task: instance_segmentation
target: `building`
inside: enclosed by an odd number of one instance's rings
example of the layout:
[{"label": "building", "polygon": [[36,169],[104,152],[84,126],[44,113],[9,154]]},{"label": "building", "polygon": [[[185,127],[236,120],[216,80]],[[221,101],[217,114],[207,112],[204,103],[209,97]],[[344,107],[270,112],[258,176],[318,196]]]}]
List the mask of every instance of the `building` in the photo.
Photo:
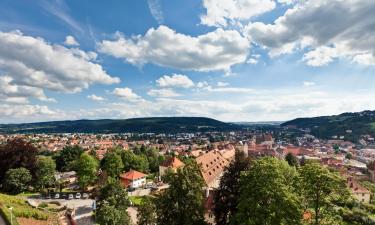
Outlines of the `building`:
[{"label": "building", "polygon": [[162,162],[159,167],[159,173],[160,177],[164,176],[167,170],[172,170],[170,171],[176,172],[178,168],[180,168],[184,166],[185,164],[178,159],[178,158],[174,156],[175,157],[171,157]]},{"label": "building", "polygon": [[356,199],[360,202],[365,203],[370,203],[371,196],[371,192],[367,189],[359,184],[353,177],[348,177],[347,180],[347,184],[351,192],[355,199]]},{"label": "building", "polygon": [[147,175],[140,172],[134,170],[130,170],[130,171],[120,175],[120,180],[124,187],[137,188],[144,186],[146,183],[146,179]]}]

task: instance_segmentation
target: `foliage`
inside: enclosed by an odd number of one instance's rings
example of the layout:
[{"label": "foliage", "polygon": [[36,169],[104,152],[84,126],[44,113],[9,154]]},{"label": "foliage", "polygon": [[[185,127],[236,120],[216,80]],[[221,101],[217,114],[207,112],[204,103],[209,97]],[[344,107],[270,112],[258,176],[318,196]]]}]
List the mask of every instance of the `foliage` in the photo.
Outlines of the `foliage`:
[{"label": "foliage", "polygon": [[226,225],[230,223],[232,217],[237,211],[237,207],[239,200],[239,191],[240,187],[239,183],[241,174],[242,173],[250,168],[250,159],[245,157],[244,152],[236,151],[235,160],[231,162],[229,166],[225,171],[220,181],[220,185],[215,195],[214,206],[214,212],[217,225]]},{"label": "foliage", "polygon": [[156,211],[156,207],[152,199],[148,198],[144,198],[142,203],[144,203],[138,206],[138,213],[137,215],[138,225],[155,225],[157,224]]},{"label": "foliage", "polygon": [[30,173],[26,168],[21,167],[14,169],[10,169],[6,172],[3,187],[4,191],[5,191],[12,194],[18,194],[22,192],[27,190],[28,185],[32,179],[32,177]]},{"label": "foliage", "polygon": [[36,173],[36,187],[37,187],[41,190],[45,188],[45,187],[49,187],[55,184],[55,172],[56,166],[55,162],[51,157],[45,156],[38,156],[37,158]]},{"label": "foliage", "polygon": [[284,161],[269,157],[267,157],[256,160],[250,170],[244,173],[240,181],[240,198],[238,206],[238,211],[235,216],[236,224],[252,225],[273,224],[277,224],[292,225],[301,223],[302,209],[299,197],[296,192],[295,185],[297,175],[295,169],[291,167]]},{"label": "foliage", "polygon": [[301,168],[300,173],[300,181],[302,193],[304,200],[304,204],[306,208],[312,208],[314,212],[313,216],[314,218],[314,224],[318,225],[325,221],[330,219],[330,217],[336,213],[331,211],[332,207],[332,201],[338,199],[341,201],[345,201],[349,197],[348,194],[345,183],[338,175],[330,171],[326,168],[317,163],[309,163]]},{"label": "foliage", "polygon": [[111,151],[107,152],[101,162],[102,166],[102,169],[107,172],[107,175],[112,177],[117,178],[123,170],[124,166],[120,154],[119,154],[115,151]]},{"label": "foliage", "polygon": [[204,183],[203,179],[201,176],[199,168],[196,163],[185,164],[184,168],[177,169],[177,173],[169,175],[166,179],[170,186],[158,199],[156,202],[156,208],[158,224],[169,225],[187,225],[196,224],[194,225],[206,224],[204,220],[204,210],[202,202],[204,201],[202,190]]},{"label": "foliage", "polygon": [[135,154],[131,151],[122,151],[121,154],[122,161],[124,165],[124,170],[127,171],[131,170],[131,169],[146,173],[147,173],[149,169],[149,165],[147,159],[148,158],[144,155],[137,155]]},{"label": "foliage", "polygon": [[219,131],[229,131],[242,129],[242,127],[236,124],[226,123],[213,119],[202,117],[151,117],[147,118],[139,118],[120,120],[88,120],[66,121],[58,121],[23,124],[4,124],[0,126],[2,130],[8,133],[120,133],[124,132],[139,133],[173,133]]},{"label": "foliage", "polygon": [[57,170],[60,171],[64,172],[72,170],[74,165],[73,166],[73,162],[79,158],[83,152],[84,152],[82,148],[77,145],[74,146],[66,145],[55,158]]},{"label": "foliage", "polygon": [[76,162],[75,168],[78,178],[78,182],[82,189],[86,189],[87,186],[93,183],[96,179],[97,178],[98,162],[95,158],[87,153],[83,153],[80,157]]},{"label": "foliage", "polygon": [[13,169],[21,167],[28,169],[32,175],[34,175],[36,164],[36,158],[38,151],[32,144],[21,139],[14,139],[9,141],[4,145],[0,146],[0,183],[2,183],[6,172],[10,169]]},{"label": "foliage", "polygon": [[104,225],[126,225],[130,223],[129,217],[126,210],[130,203],[128,198],[127,193],[124,188],[120,185],[118,181],[112,178],[109,178],[106,184],[101,189],[98,198],[98,207],[96,211],[96,219],[99,224]]},{"label": "foliage", "polygon": [[294,167],[298,166],[298,160],[292,153],[288,153],[285,157],[285,159],[288,163],[290,166],[296,166]]}]

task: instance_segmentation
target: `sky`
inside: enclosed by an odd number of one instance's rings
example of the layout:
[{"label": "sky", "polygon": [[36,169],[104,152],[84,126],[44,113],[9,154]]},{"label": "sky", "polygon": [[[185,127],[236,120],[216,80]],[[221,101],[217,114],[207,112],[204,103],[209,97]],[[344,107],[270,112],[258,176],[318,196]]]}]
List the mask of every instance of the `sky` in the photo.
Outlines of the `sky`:
[{"label": "sky", "polygon": [[0,10],[0,123],[15,123],[60,120],[91,119],[120,119],[157,116],[204,116],[230,122],[251,121],[283,121],[301,117],[309,117],[367,110],[375,110],[375,13],[375,1],[370,0],[164,0],[93,1],[87,0],[2,0]]}]

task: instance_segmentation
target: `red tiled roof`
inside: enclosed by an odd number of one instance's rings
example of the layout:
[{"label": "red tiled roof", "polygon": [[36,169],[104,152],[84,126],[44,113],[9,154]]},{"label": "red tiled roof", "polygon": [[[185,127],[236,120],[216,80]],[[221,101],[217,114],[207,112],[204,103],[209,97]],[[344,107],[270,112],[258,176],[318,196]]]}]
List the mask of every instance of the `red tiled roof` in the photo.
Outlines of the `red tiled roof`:
[{"label": "red tiled roof", "polygon": [[180,161],[177,157],[172,157],[167,159],[161,163],[161,166],[165,167],[176,168],[176,169],[185,165],[184,163]]},{"label": "red tiled roof", "polygon": [[121,179],[132,180],[130,181],[142,178],[148,176],[145,174],[134,170],[130,170],[130,171],[120,175]]}]

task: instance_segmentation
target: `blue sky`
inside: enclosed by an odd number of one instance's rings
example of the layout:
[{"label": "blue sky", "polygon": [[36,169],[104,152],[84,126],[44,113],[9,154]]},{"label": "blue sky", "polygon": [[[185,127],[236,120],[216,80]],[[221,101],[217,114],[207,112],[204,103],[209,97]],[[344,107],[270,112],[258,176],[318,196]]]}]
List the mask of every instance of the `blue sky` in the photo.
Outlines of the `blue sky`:
[{"label": "blue sky", "polygon": [[92,1],[54,0],[48,1],[2,0],[0,11],[0,123],[9,123],[73,119],[124,118],[156,116],[205,116],[227,121],[281,121],[302,117],[336,114],[348,111],[375,110],[375,47],[375,17],[371,14],[375,8],[375,1],[309,0],[184,0]]}]

